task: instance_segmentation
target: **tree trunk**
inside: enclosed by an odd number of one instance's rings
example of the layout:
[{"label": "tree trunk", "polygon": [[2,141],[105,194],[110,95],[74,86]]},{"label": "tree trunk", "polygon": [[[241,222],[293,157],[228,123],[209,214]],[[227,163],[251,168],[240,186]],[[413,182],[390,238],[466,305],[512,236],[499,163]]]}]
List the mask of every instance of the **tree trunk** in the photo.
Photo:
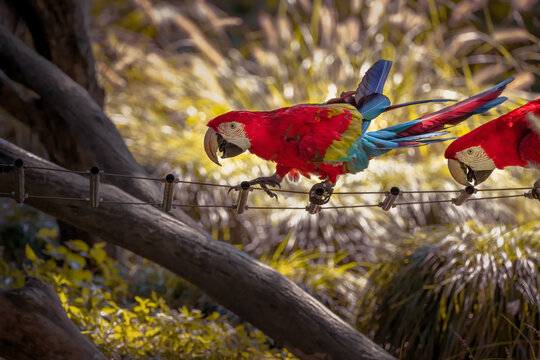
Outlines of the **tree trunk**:
[{"label": "tree trunk", "polygon": [[[27,202],[32,206],[87,231],[98,235],[107,241],[130,250],[161,265],[196,285],[226,307],[265,332],[265,333],[303,359],[391,359],[392,357],[363,335],[339,318],[319,302],[277,271],[257,261],[230,244],[216,241],[208,234],[199,228],[194,228],[151,206],[110,204],[106,202],[141,202],[113,185],[101,184],[100,193],[104,202],[97,208],[91,208],[87,202],[51,200],[30,197]],[[26,190],[31,194],[39,195],[43,194],[79,198],[88,197],[89,182],[87,178],[77,174],[28,168],[25,172]],[[12,163],[19,157],[29,166],[61,168],[37,157],[5,141],[0,139],[0,163]],[[16,187],[15,173],[4,167],[4,173],[0,173],[0,192],[12,192]]]},{"label": "tree trunk", "polygon": [[72,359],[83,360],[106,360],[105,356],[97,350],[93,344],[82,334],[68,317],[63,308],[58,296],[50,286],[35,278],[27,278],[25,287],[8,290],[0,289],[0,353],[6,360],[33,360],[37,359],[58,360]]}]

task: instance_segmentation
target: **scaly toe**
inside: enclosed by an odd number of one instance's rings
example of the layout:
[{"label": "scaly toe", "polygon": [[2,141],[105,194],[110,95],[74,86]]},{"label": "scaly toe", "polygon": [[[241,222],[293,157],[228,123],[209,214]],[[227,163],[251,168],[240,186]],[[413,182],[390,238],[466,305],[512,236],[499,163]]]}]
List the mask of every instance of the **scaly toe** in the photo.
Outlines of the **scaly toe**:
[{"label": "scaly toe", "polygon": [[266,192],[266,194],[272,198],[276,198],[277,201],[278,199],[278,195],[274,192],[267,188],[266,184],[259,184],[262,189]]}]

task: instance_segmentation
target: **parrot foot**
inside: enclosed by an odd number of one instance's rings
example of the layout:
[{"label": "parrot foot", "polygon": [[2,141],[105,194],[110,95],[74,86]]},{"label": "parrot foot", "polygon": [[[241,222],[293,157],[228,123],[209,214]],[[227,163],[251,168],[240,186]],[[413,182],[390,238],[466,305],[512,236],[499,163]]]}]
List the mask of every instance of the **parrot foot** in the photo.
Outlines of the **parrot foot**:
[{"label": "parrot foot", "polygon": [[[280,176],[276,174],[268,177],[261,177],[248,181],[247,181],[251,186],[258,185],[265,191],[267,195],[278,200],[278,195],[274,192],[269,189],[267,185],[274,187],[281,188],[280,182],[282,180]],[[229,191],[234,190],[240,190],[242,185],[237,185],[230,188]]]}]

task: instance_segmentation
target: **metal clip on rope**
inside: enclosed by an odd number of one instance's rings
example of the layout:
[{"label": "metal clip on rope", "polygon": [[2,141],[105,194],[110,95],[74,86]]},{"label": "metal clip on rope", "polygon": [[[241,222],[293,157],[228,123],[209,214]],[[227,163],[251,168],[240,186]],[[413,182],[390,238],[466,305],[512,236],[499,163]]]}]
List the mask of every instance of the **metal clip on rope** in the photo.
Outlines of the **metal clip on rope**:
[{"label": "metal clip on rope", "polygon": [[524,194],[524,196],[530,199],[536,199],[540,201],[540,179],[534,183],[532,190]]},{"label": "metal clip on rope", "polygon": [[398,198],[401,194],[401,190],[397,187],[393,187],[388,191],[386,192],[386,196],[384,200],[378,204],[380,208],[381,206],[382,210],[386,211],[390,210],[393,206],[394,203]]},{"label": "metal clip on rope", "polygon": [[463,190],[461,190],[460,195],[456,198],[452,198],[452,203],[457,206],[459,206],[465,203],[471,196],[477,192],[476,188],[474,186],[470,185]]},{"label": "metal clip on rope", "polygon": [[175,180],[175,176],[172,174],[167,174],[164,180],[165,183],[163,197],[162,210],[168,212],[170,211],[172,206],[173,192]]},{"label": "metal clip on rope", "polygon": [[250,191],[252,191],[252,187],[248,181],[243,181],[240,185],[240,187],[236,205],[235,206],[237,215],[238,214],[242,214],[247,208],[247,204],[248,198]]},{"label": "metal clip on rope", "polygon": [[314,185],[309,192],[309,200],[310,204],[305,208],[310,214],[314,214],[318,213],[321,209],[321,205],[328,203],[333,192],[332,187],[323,182],[324,183],[319,183]]},{"label": "metal clip on rope", "polygon": [[22,159],[16,159],[14,163],[16,182],[16,187],[13,196],[16,202],[20,204],[23,203],[26,197],[25,190],[25,181],[24,166],[23,168],[24,163]]},{"label": "metal clip on rope", "polygon": [[95,166],[90,169],[90,186],[89,190],[90,202],[92,208],[98,208],[100,201],[100,195],[99,191],[100,181],[100,169],[96,166]]}]

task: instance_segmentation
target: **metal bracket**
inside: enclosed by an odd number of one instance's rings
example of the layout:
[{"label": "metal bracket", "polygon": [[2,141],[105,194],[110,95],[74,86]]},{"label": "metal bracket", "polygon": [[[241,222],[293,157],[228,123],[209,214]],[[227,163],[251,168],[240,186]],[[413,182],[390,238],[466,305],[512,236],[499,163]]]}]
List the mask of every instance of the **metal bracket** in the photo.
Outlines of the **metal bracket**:
[{"label": "metal bracket", "polygon": [[23,203],[26,197],[25,190],[25,180],[24,167],[24,163],[22,159],[16,159],[14,163],[16,182],[16,187],[13,196],[16,202],[20,204]]},{"label": "metal bracket", "polygon": [[90,203],[92,208],[98,208],[100,201],[100,195],[99,191],[100,181],[100,169],[96,166],[95,166],[90,169],[90,184],[89,191]]},{"label": "metal bracket", "polygon": [[172,174],[167,174],[164,179],[164,188],[163,197],[162,210],[168,212],[171,210],[172,205],[173,193],[175,181],[175,176]]},{"label": "metal bracket", "polygon": [[310,204],[305,209],[311,214],[316,214],[321,210],[321,206],[329,202],[331,196],[333,192],[333,189],[328,183],[324,182],[320,183],[314,185],[309,192],[309,200]]},{"label": "metal bracket", "polygon": [[240,185],[240,187],[236,205],[235,206],[237,215],[238,214],[242,214],[247,208],[247,204],[249,193],[253,190],[249,181],[243,181]]},{"label": "metal bracket", "polygon": [[470,185],[465,188],[465,189],[460,191],[460,195],[456,198],[452,198],[452,203],[457,206],[459,206],[465,203],[471,196],[477,192],[476,188],[474,186]]},{"label": "metal bracket", "polygon": [[384,211],[388,211],[392,208],[394,203],[402,193],[398,187],[393,187],[389,190],[391,191],[386,191],[386,195],[385,199],[381,202],[380,201],[379,205]]},{"label": "metal bracket", "polygon": [[536,199],[540,201],[540,179],[534,183],[532,190],[524,194],[524,196],[530,199]]}]

